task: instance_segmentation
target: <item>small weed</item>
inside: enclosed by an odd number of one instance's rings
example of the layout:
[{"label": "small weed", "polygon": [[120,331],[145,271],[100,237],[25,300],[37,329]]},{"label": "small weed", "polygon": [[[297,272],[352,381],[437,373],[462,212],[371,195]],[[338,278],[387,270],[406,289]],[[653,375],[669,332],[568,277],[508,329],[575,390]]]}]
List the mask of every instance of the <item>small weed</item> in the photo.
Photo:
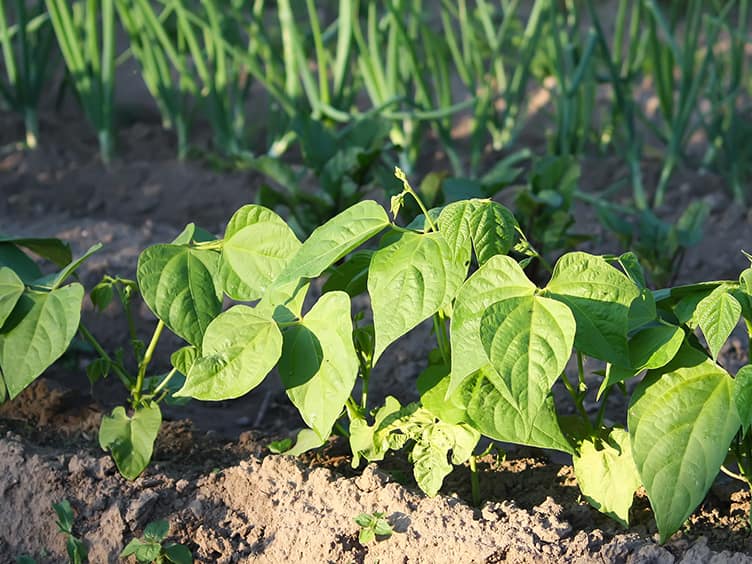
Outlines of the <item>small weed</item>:
[{"label": "small weed", "polygon": [[360,530],[358,539],[361,544],[366,544],[372,541],[378,537],[387,538],[391,536],[393,532],[392,526],[384,516],[385,514],[381,512],[374,512],[370,514],[363,512],[353,519],[360,526]]},{"label": "small weed", "polygon": [[66,548],[71,564],[81,564],[88,561],[88,550],[82,540],[76,537],[73,532],[74,513],[69,501],[64,499],[63,501],[52,506],[57,515],[57,525],[60,532],[66,535]]},{"label": "small weed", "polygon": [[193,562],[193,556],[191,552],[186,546],[174,543],[162,544],[169,533],[169,523],[165,520],[160,520],[148,524],[145,528],[143,538],[133,538],[120,554],[120,559],[133,555],[138,563],[149,563],[164,564],[168,563],[181,564],[189,564]]}]

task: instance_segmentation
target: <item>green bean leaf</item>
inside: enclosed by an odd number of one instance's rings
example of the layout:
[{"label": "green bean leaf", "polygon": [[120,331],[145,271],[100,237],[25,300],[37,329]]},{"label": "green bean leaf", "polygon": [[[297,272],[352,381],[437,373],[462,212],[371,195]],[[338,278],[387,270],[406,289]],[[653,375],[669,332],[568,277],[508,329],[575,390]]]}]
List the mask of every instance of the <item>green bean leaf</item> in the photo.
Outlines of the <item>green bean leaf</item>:
[{"label": "green bean leaf", "polygon": [[222,300],[221,291],[215,284],[219,270],[219,254],[214,251],[197,249],[176,245],[160,244],[147,248],[139,258],[137,272],[138,283],[144,300],[155,315],[164,322],[169,329],[193,345],[200,345],[204,334],[209,324],[221,312]]},{"label": "green bean leaf", "polygon": [[283,285],[294,282],[302,278],[315,278],[343,257],[388,226],[390,222],[385,210],[375,201],[366,200],[356,204],[342,212],[316,229],[292,258],[287,266],[275,281],[275,285]]},{"label": "green bean leaf", "polygon": [[161,412],[157,403],[151,403],[147,406],[138,408],[129,418],[122,406],[116,407],[110,415],[105,415],[102,419],[99,432],[99,444],[102,449],[111,452],[119,471],[126,479],[133,480],[139,476],[147,466],[151,459],[154,445],[162,420]]},{"label": "green bean leaf", "polygon": [[0,267],[0,329],[13,310],[16,304],[24,292],[25,287],[23,282],[12,269],[5,267]]},{"label": "green bean leaf", "polygon": [[742,310],[742,306],[736,298],[730,294],[727,288],[719,287],[701,300],[697,305],[695,312],[695,318],[706,339],[713,359],[717,359],[718,353],[739,321]]},{"label": "green bean leaf", "polygon": [[641,484],[640,478],[632,456],[628,432],[622,429],[613,429],[608,437],[596,446],[592,440],[585,441],[580,445],[579,452],[573,456],[573,466],[580,490],[589,503],[599,511],[618,521],[626,528],[629,524],[629,511],[632,505],[635,492]]},{"label": "green bean leaf", "polygon": [[457,294],[450,326],[452,367],[450,383],[446,394],[451,394],[460,387],[466,378],[483,367],[488,361],[483,355],[478,353],[483,347],[480,338],[481,319],[486,308],[497,302],[514,297],[531,296],[537,288],[527,277],[514,259],[503,255],[497,255],[492,257],[469,278],[464,283]]},{"label": "green bean leaf", "polygon": [[220,270],[220,280],[225,293],[233,299],[244,301],[252,301],[262,298],[277,277],[289,263],[291,258],[300,248],[301,244],[289,226],[275,213],[262,206],[254,205],[247,205],[240,208],[232,217],[226,228]]},{"label": "green bean leaf", "polygon": [[654,511],[662,543],[677,531],[704,498],[718,473],[728,451],[729,446],[741,423],[733,398],[734,384],[729,374],[717,365],[703,353],[686,344],[669,366],[650,372],[635,390],[628,413],[628,425],[634,460]]},{"label": "green bean leaf", "polygon": [[368,281],[368,289],[372,302],[376,340],[373,359],[374,365],[385,349],[398,338],[451,302],[463,281],[466,266],[456,262],[446,241],[440,231],[424,234],[404,233],[398,241],[377,251],[372,258]]},{"label": "green bean leaf", "polygon": [[300,412],[303,419],[318,435],[322,440],[328,438],[334,424],[339,417],[356,381],[359,363],[353,343],[350,298],[345,292],[337,291],[324,294],[298,324],[286,329],[283,335],[282,355],[279,364],[279,374],[288,395]]},{"label": "green bean leaf", "polygon": [[240,397],[257,386],[275,365],[281,354],[282,336],[277,325],[271,317],[260,314],[252,308],[244,305],[236,305],[215,318],[208,326],[202,342],[202,356],[196,359],[188,372],[185,385],[173,395],[209,401],[217,401]]},{"label": "green bean leaf", "polygon": [[15,397],[47,368],[65,352],[78,329],[84,290],[80,284],[74,283],[50,292],[38,293],[25,292],[19,299],[3,326],[0,335],[0,364],[11,400]]},{"label": "green bean leaf", "polygon": [[[574,317],[565,304],[537,295],[503,300],[486,309],[480,324],[480,337],[492,367],[486,379],[494,388],[492,396],[498,400],[492,412],[487,414],[477,408],[489,406],[487,401],[473,394],[467,414],[473,421],[481,423],[480,430],[496,439],[546,448],[558,448],[570,453],[571,448],[559,430],[555,413],[551,409],[551,388],[563,371],[571,354],[575,330]],[[484,386],[474,388],[480,392]]]},{"label": "green bean leaf", "polygon": [[627,367],[631,364],[627,342],[630,306],[640,293],[638,287],[624,274],[606,262],[603,258],[579,252],[565,254],[557,263],[551,280],[546,289],[549,297],[560,301],[567,305],[574,315],[577,325],[575,340],[575,346],[580,352],[604,361]]}]

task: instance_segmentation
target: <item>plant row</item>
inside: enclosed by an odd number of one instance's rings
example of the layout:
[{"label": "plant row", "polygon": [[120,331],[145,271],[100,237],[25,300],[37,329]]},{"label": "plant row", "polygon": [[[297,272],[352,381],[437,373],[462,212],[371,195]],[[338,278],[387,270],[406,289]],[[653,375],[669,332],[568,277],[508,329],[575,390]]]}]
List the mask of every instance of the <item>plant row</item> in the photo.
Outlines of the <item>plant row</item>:
[{"label": "plant row", "polygon": [[[550,268],[505,207],[486,199],[468,199],[428,210],[398,168],[403,191],[391,200],[391,217],[375,200],[360,201],[320,226],[302,243],[281,216],[257,204],[237,209],[220,239],[190,224],[172,242],[148,247],[139,256],[136,281],[107,277],[90,291],[89,299],[102,310],[117,296],[130,320],[132,302],[139,294],[158,320],[148,343],[131,334],[137,370],[130,371],[123,355],[109,355],[79,320],[85,289],[68,277],[96,247],[76,262],[57,239],[0,239],[0,400],[15,397],[64,352],[78,330],[100,355],[87,369],[92,382],[113,373],[129,392],[129,401],[102,418],[98,443],[111,454],[122,475],[133,480],[148,466],[162,419],[161,405],[189,400],[218,401],[241,397],[258,386],[275,367],[285,391],[307,426],[286,452],[296,455],[323,445],[335,430],[348,438],[355,468],[362,460],[379,461],[391,450],[407,451],[417,484],[427,495],[435,495],[453,466],[468,463],[474,470],[480,437],[571,454],[581,493],[597,509],[627,526],[635,490],[645,487],[663,541],[676,532],[703,499],[720,469],[748,482],[752,476],[752,370],[748,364],[732,375],[717,362],[720,349],[741,319],[752,329],[752,267],[737,279],[650,290],[635,255],[598,256],[580,252],[566,253]],[[435,345],[415,383],[421,400],[404,405],[390,395],[380,407],[368,400],[372,367],[393,352],[394,343],[427,320],[432,322]],[[152,374],[149,367],[157,342],[166,330],[186,341],[172,356],[168,374]],[[590,381],[585,375],[585,364],[600,362],[597,413],[584,409]],[[22,248],[66,266],[57,274],[44,276]],[[611,423],[625,418],[607,409],[611,394],[629,394],[625,428]],[[526,272],[537,265],[550,270],[546,283],[534,283]],[[420,211],[406,227],[395,220],[412,202]],[[323,278],[322,294],[306,309],[312,282]],[[567,390],[570,404],[555,402],[552,390],[557,384]],[[352,297],[368,294],[370,307],[354,311]],[[477,474],[472,473],[473,490],[477,496]],[[235,305],[222,307],[228,297]]]},{"label": "plant row", "polygon": [[[615,152],[624,157],[635,204],[640,209],[662,205],[672,173],[681,163],[698,163],[724,174],[737,202],[745,201],[750,169],[748,104],[751,85],[748,69],[749,0],[680,1],[618,0],[612,14],[592,0],[537,0],[531,3],[510,0],[407,2],[400,0],[340,0],[336,3],[234,0],[229,2],[181,0],[48,0],[32,3],[16,0],[0,8],[0,41],[6,79],[0,82],[0,100],[25,118],[27,144],[36,145],[38,134],[37,108],[56,64],[62,59],[66,72],[61,90],[72,89],[99,139],[102,157],[107,161],[115,151],[115,81],[117,66],[134,59],[168,129],[175,131],[178,157],[189,155],[193,124],[199,119],[211,124],[215,153],[263,170],[298,141],[305,154],[319,143],[318,135],[331,136],[369,119],[378,142],[370,149],[395,150],[408,173],[425,150],[428,134],[437,140],[448,157],[454,177],[478,177],[486,149],[513,151],[533,104],[530,92],[541,91],[550,95],[543,109],[550,114],[549,150],[557,156],[577,156],[588,150]],[[657,150],[667,155],[653,196],[642,178],[641,159]],[[265,147],[256,155],[251,152],[261,130],[267,132]],[[455,127],[462,121],[467,150],[460,150]],[[340,171],[353,167],[353,154],[340,154]],[[700,158],[690,143],[699,136],[705,140]],[[118,33],[128,36],[127,46],[119,49]],[[654,94],[655,109],[639,100]]]}]

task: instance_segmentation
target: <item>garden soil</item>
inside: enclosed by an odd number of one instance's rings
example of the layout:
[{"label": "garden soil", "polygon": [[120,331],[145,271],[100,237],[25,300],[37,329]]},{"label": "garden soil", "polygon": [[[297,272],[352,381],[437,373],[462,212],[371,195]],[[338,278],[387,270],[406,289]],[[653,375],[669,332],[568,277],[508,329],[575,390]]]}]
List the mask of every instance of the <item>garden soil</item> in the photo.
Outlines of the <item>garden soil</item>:
[{"label": "garden soil", "polygon": [[[580,500],[568,459],[535,450],[510,447],[487,456],[479,463],[482,506],[471,506],[468,468],[458,468],[447,480],[442,495],[429,499],[416,488],[406,461],[397,455],[364,470],[351,470],[342,439],[333,439],[324,450],[298,460],[268,453],[269,441],[291,435],[302,423],[273,376],[243,399],[212,404],[195,403],[167,410],[152,464],[139,479],[129,483],[118,475],[111,460],[97,446],[96,433],[101,415],[125,399],[116,381],[105,381],[90,390],[84,368],[94,357],[84,346],[77,346],[15,400],[0,408],[0,564],[26,554],[42,562],[66,562],[64,538],[57,530],[51,505],[68,498],[76,513],[74,532],[88,544],[90,562],[116,562],[121,549],[151,521],[166,518],[171,524],[170,541],[187,544],[198,562],[379,562],[383,563],[526,562],[752,562],[752,541],[747,524],[750,500],[742,486],[721,477],[683,530],[661,547],[645,496],[639,492],[632,513],[633,527],[627,532]],[[42,147],[31,153],[8,144],[21,137],[19,121],[0,114],[0,231],[22,236],[55,236],[69,241],[77,254],[99,240],[106,245],[81,270],[81,279],[89,289],[106,273],[134,278],[138,253],[148,245],[171,240],[189,220],[219,234],[234,210],[252,200],[263,179],[253,172],[222,172],[215,161],[176,162],[171,138],[154,123],[127,124],[119,132],[119,158],[108,166],[101,165],[89,129],[69,116],[42,119]],[[676,282],[734,278],[748,263],[739,250],[752,248],[752,223],[744,212],[730,203],[719,177],[680,169],[662,215],[675,218],[692,199],[700,199],[711,209],[704,242],[688,251]],[[414,399],[414,379],[423,367],[430,344],[430,328],[420,326],[389,351],[374,374],[374,402],[391,392],[404,402]],[[110,350],[127,345],[125,320],[115,306],[98,315],[86,303],[83,319]],[[583,166],[583,190],[603,189],[626,174],[618,156],[587,160]],[[392,536],[362,546],[353,518],[361,512],[385,511],[395,531]],[[600,228],[591,210],[578,208],[578,229],[594,237],[586,248],[600,252],[622,251]],[[730,370],[747,362],[747,348],[734,336],[720,357]],[[178,340],[165,338],[157,352],[156,369],[165,369]],[[146,339],[155,320],[143,306],[137,312],[139,334]],[[644,161],[645,185],[656,182],[659,161]],[[535,148],[545,141],[530,133],[525,142]],[[423,170],[442,168],[440,163],[423,163]]]}]

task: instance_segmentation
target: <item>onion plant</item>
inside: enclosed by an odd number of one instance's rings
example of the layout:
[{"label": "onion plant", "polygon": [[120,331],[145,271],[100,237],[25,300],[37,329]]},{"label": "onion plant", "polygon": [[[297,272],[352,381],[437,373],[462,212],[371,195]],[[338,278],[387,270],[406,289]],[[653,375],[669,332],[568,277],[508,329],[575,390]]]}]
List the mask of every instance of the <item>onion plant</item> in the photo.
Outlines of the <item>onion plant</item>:
[{"label": "onion plant", "polygon": [[68,75],[88,119],[97,131],[101,157],[106,163],[111,159],[114,149],[113,116],[115,57],[115,11],[114,0],[82,0],[71,3],[64,0],[46,0],[46,4],[59,46],[66,64]]},{"label": "onion plant", "polygon": [[596,34],[600,57],[597,59],[605,65],[607,78],[612,88],[613,102],[605,124],[601,131],[600,142],[602,148],[614,144],[619,152],[624,155],[627,161],[632,186],[633,200],[638,209],[645,209],[650,205],[644,188],[641,169],[642,143],[637,127],[636,104],[632,89],[636,77],[642,68],[645,56],[646,38],[647,32],[641,29],[641,20],[644,8],[643,0],[620,0],[617,10],[613,42],[609,44],[593,0],[587,0],[587,6],[593,29]]},{"label": "onion plant", "polygon": [[0,97],[9,108],[23,116],[25,128],[25,143],[30,149],[37,146],[39,134],[38,115],[38,105],[44,85],[50,59],[53,36],[48,17],[41,1],[30,6],[23,0],[16,0],[12,2],[0,2],[0,42],[7,81],[0,80]]},{"label": "onion plant", "polygon": [[749,82],[749,70],[745,50],[750,40],[747,32],[749,21],[749,0],[737,1],[736,26],[730,18],[723,18],[722,14],[712,15],[707,20],[709,26],[720,28],[723,37],[728,39],[728,50],[710,52],[714,62],[710,69],[706,97],[709,103],[709,111],[701,113],[703,124],[708,140],[708,148],[704,160],[705,165],[715,165],[728,180],[735,202],[741,205],[746,204],[747,196],[744,187],[744,179],[750,172],[750,162],[752,158],[752,149],[746,141],[752,132],[752,123],[739,105],[740,96],[744,94],[745,85]]},{"label": "onion plant", "polygon": [[[685,4],[673,3],[668,18],[655,0],[646,0],[649,16],[648,20],[649,40],[649,59],[657,93],[662,121],[655,131],[666,144],[666,155],[652,204],[657,208],[664,203],[667,185],[675,168],[682,160],[687,142],[696,124],[696,108],[704,85],[708,78],[713,59],[712,52],[720,31],[718,26],[704,26],[703,8],[705,4],[700,0],[690,0]],[[729,1],[723,10],[723,15],[728,15],[733,3]]]},{"label": "onion plant", "polygon": [[590,131],[595,107],[596,84],[592,62],[597,40],[597,33],[591,28],[583,39],[580,31],[583,27],[583,11],[575,8],[570,0],[561,8],[554,7],[550,12],[548,22],[550,31],[542,45],[542,51],[548,55],[551,74],[555,80],[556,86],[552,98],[555,111],[556,133],[551,142],[554,153],[564,156],[582,154]]},{"label": "onion plant", "polygon": [[158,14],[155,10],[153,4],[147,0],[116,0],[119,19],[130,40],[130,52],[140,65],[144,82],[156,102],[162,116],[164,128],[174,129],[176,134],[178,158],[182,160],[187,156],[189,146],[188,135],[190,116],[190,92],[196,90],[195,82],[189,70],[189,62],[184,41],[169,31],[168,22],[174,22],[174,8],[166,7]]}]

